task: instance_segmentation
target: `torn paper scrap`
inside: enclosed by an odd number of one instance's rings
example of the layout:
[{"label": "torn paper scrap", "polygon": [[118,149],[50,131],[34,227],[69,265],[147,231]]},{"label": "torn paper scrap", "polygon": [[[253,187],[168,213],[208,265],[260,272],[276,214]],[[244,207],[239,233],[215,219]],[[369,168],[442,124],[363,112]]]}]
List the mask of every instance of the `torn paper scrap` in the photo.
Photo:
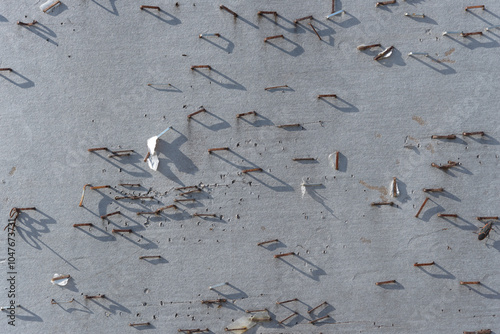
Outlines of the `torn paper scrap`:
[{"label": "torn paper scrap", "polygon": [[399,186],[398,188],[397,178],[394,177],[392,182],[391,183],[391,190],[392,188],[391,195],[393,197],[398,197],[400,195]]},{"label": "torn paper scrap", "polygon": [[252,321],[253,316],[245,316],[238,319],[229,325],[225,328],[226,331],[230,331],[231,333],[240,334],[244,333],[249,329],[255,326],[256,322]]},{"label": "torn paper scrap", "polygon": [[159,159],[155,151],[156,149],[157,141],[160,136],[167,132],[170,128],[169,126],[168,128],[161,132],[159,135],[151,137],[147,141],[148,150],[150,154],[147,160],[149,168],[150,168],[156,171],[158,169],[159,163]]}]

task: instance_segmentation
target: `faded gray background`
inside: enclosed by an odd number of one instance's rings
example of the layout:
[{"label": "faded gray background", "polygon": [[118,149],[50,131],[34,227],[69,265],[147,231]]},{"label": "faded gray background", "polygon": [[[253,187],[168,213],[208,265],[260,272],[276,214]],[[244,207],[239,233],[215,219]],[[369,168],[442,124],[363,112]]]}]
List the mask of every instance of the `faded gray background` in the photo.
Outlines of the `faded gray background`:
[{"label": "faded gray background", "polygon": [[[451,333],[488,328],[499,334],[500,290],[500,243],[497,226],[486,241],[478,241],[476,232],[482,225],[474,217],[500,215],[498,166],[499,156],[498,94],[500,30],[488,31],[477,37],[442,36],[443,31],[475,32],[500,23],[500,4],[496,1],[407,0],[375,9],[375,0],[336,1],[336,8],[347,12],[328,21],[324,17],[331,12],[331,1],[177,1],[162,1],[70,0],[46,15],[38,8],[44,1],[4,0],[0,5],[0,67],[11,67],[15,72],[0,72],[0,213],[6,225],[10,208],[34,206],[39,210],[20,214],[17,233],[17,328],[8,327],[5,313],[0,320],[0,333],[134,333],[138,331],[176,333],[179,328],[207,328],[217,334],[249,309],[268,308],[274,320],[251,329],[248,333]],[[137,216],[135,212],[155,210],[179,197],[175,187],[203,184],[203,192],[192,196],[196,202],[158,216]],[[169,126],[174,128],[159,139],[160,168],[155,173],[143,162],[147,139]],[[362,43],[396,47],[391,58],[378,62],[372,59],[382,48],[361,52],[355,48]],[[461,137],[454,140],[430,140],[432,134],[460,134],[464,131],[486,131],[486,137]],[[88,153],[88,147],[136,150],[130,157],[108,158],[109,152]],[[425,198],[424,187],[445,187],[446,193],[432,195],[418,219],[414,217]],[[78,206],[83,184],[113,186],[100,192],[87,190],[83,208]],[[154,195],[155,201],[114,200],[121,193]],[[6,232],[0,236],[2,278],[7,276]],[[63,288],[50,284],[53,273],[71,274],[70,284]],[[463,164],[446,172],[430,167],[431,163],[445,164],[449,159]],[[229,298],[222,308],[200,304],[201,299]],[[401,197],[389,198],[391,178],[398,177]],[[340,150],[340,168],[337,172],[328,161],[329,154]],[[370,202],[393,199],[397,206],[371,207]],[[259,10],[277,10],[279,18],[256,16]],[[111,234],[111,228],[133,228],[134,234]],[[190,217],[194,213],[216,213],[221,219]],[[487,10],[464,11],[465,5],[484,4]],[[209,155],[206,149],[227,146],[232,150]],[[310,315],[306,311],[324,301],[330,305]],[[439,212],[458,213],[459,219],[437,218]],[[139,5],[158,5],[162,11],[140,11]],[[318,158],[311,164],[291,161],[301,156]],[[98,216],[118,210],[122,213],[103,222]],[[221,38],[199,39],[199,33],[221,33]],[[128,190],[117,183],[140,183],[143,188]],[[107,300],[83,300],[86,295],[106,294]],[[138,260],[142,255],[162,255],[161,261]],[[190,71],[191,65],[211,65],[213,70]],[[318,183],[302,196],[301,182]],[[289,85],[287,90],[264,91],[265,86]],[[218,7],[222,3],[239,14],[237,19]],[[398,284],[377,287],[374,282],[395,279]],[[436,261],[436,266],[417,268],[412,263]],[[281,241],[261,248],[256,243],[277,238]],[[482,285],[460,286],[459,281],[480,280]],[[187,120],[187,115],[203,106],[207,111]],[[307,322],[328,314],[330,318],[313,326]],[[30,28],[15,25],[35,19],[40,23]],[[407,57],[408,52],[428,52],[430,57]],[[72,228],[73,223],[94,223],[94,228]],[[273,254],[295,252],[298,256],[275,259]],[[338,94],[338,99],[317,99],[317,94]],[[0,305],[8,306],[7,291],[1,290]],[[128,323],[151,322],[150,327],[132,328]],[[259,114],[236,119],[236,114],[254,110]],[[280,34],[286,38],[263,43],[265,37]],[[208,287],[223,281],[230,284],[211,292]],[[405,12],[426,14],[424,19],[403,16]],[[301,128],[279,128],[275,126],[300,122]],[[243,174],[241,170],[259,167],[264,172]],[[294,298],[300,301],[279,306],[275,302]],[[293,20],[309,15],[315,16],[294,26]],[[299,314],[281,325],[277,323],[295,311]],[[74,303],[51,305],[50,300],[69,301]],[[321,42],[308,23],[312,23],[322,38]]]}]

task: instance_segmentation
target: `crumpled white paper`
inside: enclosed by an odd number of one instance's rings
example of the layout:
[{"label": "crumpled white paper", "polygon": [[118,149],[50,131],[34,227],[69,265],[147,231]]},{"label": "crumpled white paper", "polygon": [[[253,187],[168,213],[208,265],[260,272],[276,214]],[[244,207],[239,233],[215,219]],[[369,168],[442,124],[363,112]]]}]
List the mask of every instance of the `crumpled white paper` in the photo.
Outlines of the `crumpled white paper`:
[{"label": "crumpled white paper", "polygon": [[169,127],[163,131],[158,135],[152,137],[147,140],[147,144],[149,155],[147,161],[149,168],[156,171],[158,169],[159,163],[159,159],[155,151],[157,143],[158,138],[170,129],[170,127]]}]

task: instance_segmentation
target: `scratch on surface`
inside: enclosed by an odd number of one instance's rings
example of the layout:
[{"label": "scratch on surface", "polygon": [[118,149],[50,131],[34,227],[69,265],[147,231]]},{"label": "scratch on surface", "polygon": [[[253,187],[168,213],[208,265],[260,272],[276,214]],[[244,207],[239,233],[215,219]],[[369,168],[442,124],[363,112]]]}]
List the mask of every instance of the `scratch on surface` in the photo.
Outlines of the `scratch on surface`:
[{"label": "scratch on surface", "polygon": [[442,229],[431,232],[425,234],[421,234],[413,237],[409,239],[408,244],[409,245],[412,241],[417,239],[418,238],[426,236],[443,231],[449,229],[447,228],[442,228]]},{"label": "scratch on surface", "polygon": [[451,48],[451,49],[445,52],[445,55],[446,57],[452,54],[455,50],[455,48]]},{"label": "scratch on surface", "polygon": [[382,186],[372,186],[368,184],[362,180],[360,180],[359,183],[368,188],[372,190],[375,190],[380,192],[381,193],[380,198],[383,200],[387,200],[386,196],[388,195],[388,191],[386,187]]}]

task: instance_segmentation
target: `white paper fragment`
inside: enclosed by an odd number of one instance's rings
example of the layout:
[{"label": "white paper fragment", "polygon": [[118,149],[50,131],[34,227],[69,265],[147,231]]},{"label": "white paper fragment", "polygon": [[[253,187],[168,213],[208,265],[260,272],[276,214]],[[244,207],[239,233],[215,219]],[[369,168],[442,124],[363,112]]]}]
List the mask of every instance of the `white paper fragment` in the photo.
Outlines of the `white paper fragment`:
[{"label": "white paper fragment", "polygon": [[263,311],[255,313],[254,314],[251,318],[251,321],[254,322],[259,322],[270,321],[271,319],[271,318],[267,310],[265,311]]},{"label": "white paper fragment", "polygon": [[226,327],[227,331],[229,331],[232,333],[236,334],[240,334],[244,333],[249,329],[255,326],[256,322],[252,321],[253,316],[245,316],[238,319]]},{"label": "white paper fragment", "polygon": [[390,51],[386,54],[381,57],[381,59],[389,58],[392,54],[393,51],[392,50]]},{"label": "white paper fragment", "polygon": [[56,7],[60,5],[62,3],[58,0],[50,0],[44,3],[40,6],[40,9],[45,13],[50,10],[51,10]]},{"label": "white paper fragment", "polygon": [[333,153],[328,156],[328,159],[333,169],[334,168],[335,170],[336,166],[336,153]]},{"label": "white paper fragment", "polygon": [[391,196],[393,197],[397,197],[401,194],[400,193],[398,185],[397,180],[395,177],[391,183]]},{"label": "white paper fragment", "polygon": [[[55,273],[51,281],[51,283],[56,285],[63,286],[67,285],[67,284],[69,280],[69,275],[64,275]],[[60,277],[63,277],[60,279],[56,279]]]},{"label": "white paper fragment", "polygon": [[154,154],[149,156],[147,160],[149,168],[156,171],[158,169],[159,163],[159,159],[155,152]]},{"label": "white paper fragment", "polygon": [[156,149],[157,141],[159,137],[169,130],[170,130],[170,127],[169,127],[163,131],[158,135],[152,137],[147,140],[147,144],[148,150],[150,155],[147,160],[149,168],[150,168],[156,171],[158,169],[159,163],[159,159],[155,151]]}]

